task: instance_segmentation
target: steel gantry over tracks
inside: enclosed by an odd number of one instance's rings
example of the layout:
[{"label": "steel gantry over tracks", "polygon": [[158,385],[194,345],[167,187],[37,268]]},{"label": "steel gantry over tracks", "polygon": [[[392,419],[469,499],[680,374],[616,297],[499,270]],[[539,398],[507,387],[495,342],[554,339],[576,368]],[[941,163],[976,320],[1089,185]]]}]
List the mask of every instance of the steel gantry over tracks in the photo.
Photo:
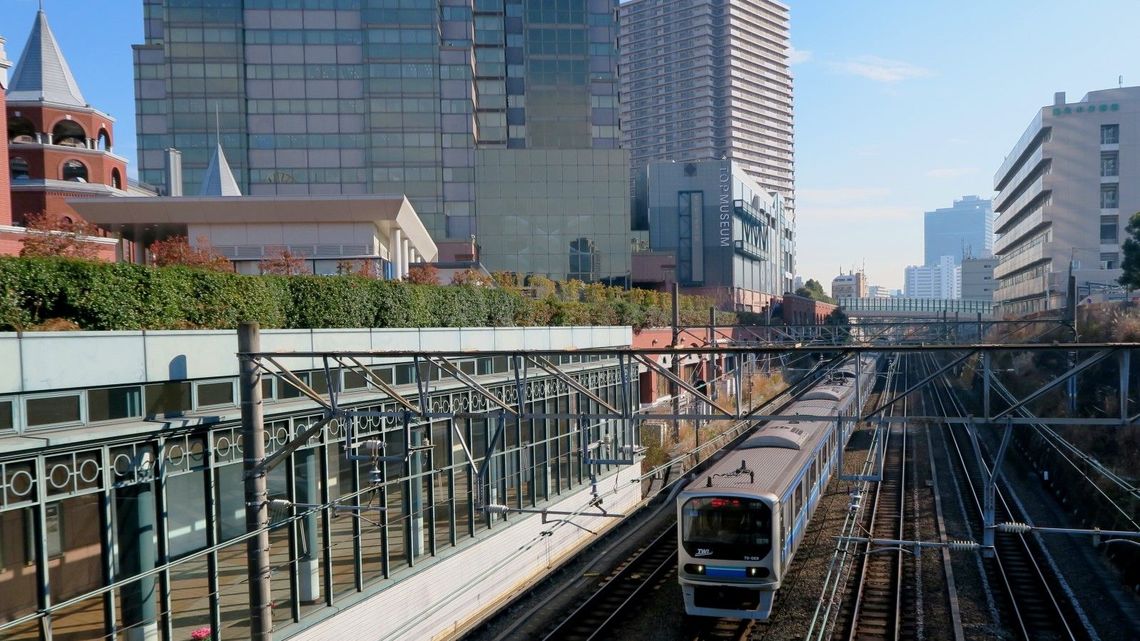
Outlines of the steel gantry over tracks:
[{"label": "steel gantry over tracks", "polygon": [[[794,342],[790,333],[775,341],[762,341],[757,333],[691,328],[692,341],[679,340],[676,345],[646,348],[520,349],[262,351],[256,329],[245,325],[239,333],[240,383],[243,439],[253,444],[245,459],[246,522],[249,534],[249,585],[253,639],[270,639],[272,626],[268,551],[269,502],[265,479],[271,469],[329,425],[336,422],[348,431],[346,454],[356,461],[371,462],[382,476],[385,463],[408,464],[411,457],[432,446],[412,421],[457,419],[472,415],[472,408],[428,402],[433,373],[461,383],[480,404],[481,414],[494,420],[485,460],[505,441],[508,424],[543,419],[569,421],[578,436],[582,462],[593,479],[593,469],[608,465],[631,465],[639,459],[638,425],[644,420],[836,420],[834,416],[784,416],[770,412],[784,392],[851,356],[874,353],[889,359],[908,353],[930,353],[942,364],[933,373],[873,407],[865,407],[858,419],[883,425],[924,419],[955,423],[975,428],[982,423],[1005,426],[1004,444],[1016,424],[1113,427],[1140,422],[1131,373],[1133,354],[1140,346],[1133,343],[1066,343],[1032,344],[954,343],[955,332],[939,332],[941,341],[891,344],[882,339],[854,341],[851,333],[833,333],[818,342]],[[745,408],[740,397],[718,399],[674,372],[678,359],[725,358],[724,378],[734,379],[739,391],[744,365],[768,357],[785,357],[810,363],[767,402]],[[265,428],[260,409],[261,378],[268,375],[292,386],[320,406],[323,417],[270,455],[256,446]],[[918,416],[904,412],[884,412],[909,394],[946,375],[971,378],[980,398],[976,415],[964,417]],[[1074,412],[1042,413],[1044,407],[1055,407],[1056,395],[1072,394],[1077,377],[1104,374],[1106,368],[1115,368],[1119,402],[1114,416],[1083,416]],[[341,405],[336,383],[319,390],[289,368],[324,368],[327,382],[339,380],[332,371],[350,372],[392,399],[385,409],[361,410]],[[570,515],[498,503],[487,488],[487,466],[478,463],[458,430],[455,443],[462,448],[476,482],[475,509],[487,514],[534,511],[549,517],[611,517],[598,500]],[[649,413],[637,408],[638,372],[651,372],[664,378],[696,402],[681,411]],[[615,398],[601,398],[567,365],[575,359],[613,361],[619,390]],[[509,359],[515,383],[490,389],[456,362],[475,357]],[[1063,373],[1023,388],[1027,379],[1015,371],[1018,355],[1048,354],[1067,364]],[[380,418],[399,426],[404,447],[397,453],[387,453],[385,441],[353,436],[353,424],[366,418]],[[533,379],[539,375],[569,389],[577,400],[567,409],[527,403]],[[402,394],[371,370],[373,364],[412,360],[413,395]],[[892,322],[880,328],[884,336],[917,328]],[[1011,396],[1012,380],[1019,379],[1018,397]],[[773,338],[770,327],[764,327],[763,338]],[[361,506],[344,505],[341,509],[357,511]],[[991,485],[1000,472],[995,465]],[[606,430],[593,429],[604,422]]]}]

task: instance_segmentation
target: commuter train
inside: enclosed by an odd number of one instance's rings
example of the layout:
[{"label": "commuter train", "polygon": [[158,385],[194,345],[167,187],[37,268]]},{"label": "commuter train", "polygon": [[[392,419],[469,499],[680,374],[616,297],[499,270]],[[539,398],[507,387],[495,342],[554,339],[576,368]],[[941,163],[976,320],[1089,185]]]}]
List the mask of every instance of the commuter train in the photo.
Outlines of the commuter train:
[{"label": "commuter train", "polygon": [[[843,434],[838,433],[838,420],[770,420],[692,480],[678,495],[678,574],[688,615],[763,620],[768,620],[774,599],[821,494],[838,466],[838,453],[852,432],[854,421],[843,421]],[[831,416],[855,416],[874,386],[877,358],[857,355],[841,365],[784,410],[782,415]]]}]

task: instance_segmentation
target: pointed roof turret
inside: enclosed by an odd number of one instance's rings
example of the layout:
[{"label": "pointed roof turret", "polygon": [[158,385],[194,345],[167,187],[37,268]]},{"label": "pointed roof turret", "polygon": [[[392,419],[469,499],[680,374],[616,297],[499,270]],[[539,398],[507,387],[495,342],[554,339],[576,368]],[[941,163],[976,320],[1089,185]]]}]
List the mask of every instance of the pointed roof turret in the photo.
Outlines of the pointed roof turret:
[{"label": "pointed roof turret", "polygon": [[225,157],[222,147],[219,143],[204,175],[199,194],[203,196],[242,196],[241,192]]},{"label": "pointed roof turret", "polygon": [[7,93],[7,102],[44,102],[76,107],[88,107],[48,24],[46,15],[42,9],[36,15],[30,36],[13,74]]}]

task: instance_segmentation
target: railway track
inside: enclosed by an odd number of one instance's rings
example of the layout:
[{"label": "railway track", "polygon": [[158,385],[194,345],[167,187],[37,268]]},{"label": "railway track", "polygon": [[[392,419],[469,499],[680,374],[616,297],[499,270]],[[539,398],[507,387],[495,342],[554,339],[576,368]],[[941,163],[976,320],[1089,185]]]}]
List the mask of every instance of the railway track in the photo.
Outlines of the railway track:
[{"label": "railway track", "polygon": [[[901,548],[880,548],[874,551],[869,544],[864,544],[860,558],[860,567],[856,572],[857,582],[853,590],[853,602],[848,608],[849,614],[845,628],[837,627],[835,638],[851,641],[877,639],[895,640],[901,636],[904,620],[903,606],[905,556]],[[905,534],[904,528],[907,506],[907,431],[905,425],[891,424],[886,434],[885,455],[881,482],[877,483],[866,529],[874,539],[903,539]],[[908,399],[901,399],[899,408],[892,408],[892,412],[902,411],[905,416]],[[903,366],[902,388],[906,388],[906,370]]]},{"label": "railway track", "polygon": [[579,604],[569,615],[543,637],[544,641],[585,641],[610,638],[607,633],[631,604],[635,603],[645,590],[670,576],[676,569],[677,538],[674,527],[669,527],[661,532],[632,558]]},{"label": "railway track", "polygon": [[[1022,534],[995,532],[994,551],[983,560],[990,585],[997,587],[1003,595],[1004,626],[1018,637],[1027,641],[1074,641],[1088,639],[1088,631],[1072,623],[1078,620],[1071,605],[1062,593],[1054,588],[1054,581],[1049,570],[1040,562],[1043,552],[1035,540]],[[961,429],[943,423],[941,432],[951,460],[960,478],[966,479],[965,486],[957,489],[963,494],[968,511],[966,518],[980,525],[983,513],[983,476],[990,473],[989,462],[985,460],[981,444],[976,442],[968,448],[963,445]],[[930,389],[932,401],[944,416],[963,416],[962,410],[945,380],[940,377]],[[1024,516],[1008,504],[999,488],[994,494],[995,522],[1022,521]],[[934,371],[929,364],[924,364],[927,371]]]}]

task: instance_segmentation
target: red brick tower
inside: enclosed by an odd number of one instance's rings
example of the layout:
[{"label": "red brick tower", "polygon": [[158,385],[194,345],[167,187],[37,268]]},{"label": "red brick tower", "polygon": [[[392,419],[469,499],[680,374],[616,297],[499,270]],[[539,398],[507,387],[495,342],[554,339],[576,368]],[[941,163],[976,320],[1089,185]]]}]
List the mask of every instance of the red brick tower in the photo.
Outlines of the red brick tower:
[{"label": "red brick tower", "polygon": [[[83,97],[49,26],[43,10],[37,13],[30,37],[6,89],[7,99],[8,168],[4,173],[11,176],[11,224],[23,225],[28,215],[44,212],[74,220],[80,218],[65,201],[72,198],[126,195],[126,160],[112,153],[114,118],[89,105]],[[108,245],[106,258],[114,258],[114,245]]]},{"label": "red brick tower", "polygon": [[[0,153],[0,226],[10,226],[12,222],[10,183],[10,174],[7,153]],[[7,131],[6,100],[6,91],[8,84],[7,71],[11,64],[7,59],[5,53],[5,39],[0,35],[0,131]],[[0,248],[0,254],[5,253]]]}]

